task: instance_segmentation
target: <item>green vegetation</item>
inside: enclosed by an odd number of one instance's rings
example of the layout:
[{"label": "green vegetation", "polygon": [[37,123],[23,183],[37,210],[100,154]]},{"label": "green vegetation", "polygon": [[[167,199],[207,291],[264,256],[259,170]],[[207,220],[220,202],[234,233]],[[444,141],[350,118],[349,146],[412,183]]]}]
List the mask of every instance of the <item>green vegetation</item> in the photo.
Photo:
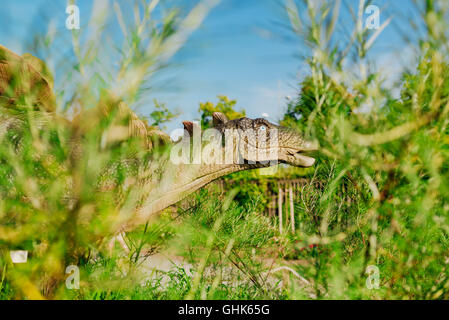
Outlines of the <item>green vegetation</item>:
[{"label": "green vegetation", "polygon": [[[0,298],[127,299],[449,299],[449,67],[447,43],[448,9],[444,2],[429,0],[416,5],[421,15],[419,25],[426,31],[416,46],[416,70],[402,74],[399,83],[386,86],[383,73],[370,67],[369,51],[375,32],[360,28],[362,15],[355,15],[354,30],[346,47],[337,39],[334,27],[341,22],[337,2],[302,1],[299,9],[293,1],[287,1],[287,12],[298,39],[309,49],[306,58],[310,73],[301,81],[297,97],[290,102],[281,123],[295,128],[321,143],[316,167],[305,170],[282,169],[269,178],[306,176],[310,181],[294,200],[296,232],[279,233],[276,219],[261,214],[267,203],[263,193],[271,181],[256,171],[235,174],[226,179],[242,182],[242,188],[230,188],[223,193],[212,186],[196,193],[173,210],[168,209],[146,225],[126,235],[127,253],[117,244],[109,249],[110,232],[136,203],[135,186],[128,184],[137,169],[120,165],[124,159],[155,159],[161,151],[157,146],[148,152],[141,151],[139,139],[119,139],[104,144],[104,132],[117,127],[117,115],[113,112],[85,129],[82,158],[72,157],[71,132],[64,124],[34,117],[34,110],[25,106],[12,110],[2,106],[1,114],[20,116],[20,124],[1,136],[0,165]],[[130,24],[123,50],[118,82],[109,82],[111,78],[87,77],[99,61],[91,57],[92,52],[76,50],[79,60],[67,80],[76,83],[70,102],[83,106],[96,106],[102,89],[109,89],[137,78],[118,95],[131,106],[139,101],[149,73],[159,69],[174,52],[172,40],[184,23],[175,10],[154,25],[147,6],[141,24]],[[209,128],[211,112],[220,111],[233,118],[245,115],[245,111],[234,111],[236,101],[220,96],[218,104],[200,103],[201,125]],[[182,258],[183,264],[164,272],[152,273],[145,268],[158,254],[163,254],[169,261]],[[65,266],[76,264],[81,270],[80,290],[69,290],[64,286]],[[175,116],[164,104],[155,103],[158,107],[151,115],[151,125],[161,125]],[[8,254],[12,248],[30,251],[28,264],[12,264]],[[97,185],[106,168],[114,178],[115,186],[112,190],[99,192]],[[379,289],[370,289],[366,283],[372,284],[367,270],[371,265],[379,269]],[[74,192],[74,203],[66,197],[68,187]],[[244,185],[249,179],[261,181],[256,185]],[[69,110],[68,104],[58,110]]]},{"label": "green vegetation", "polygon": [[203,129],[206,129],[212,127],[212,114],[215,112],[220,112],[226,115],[230,119],[236,119],[240,118],[245,117],[245,110],[238,111],[234,110],[234,108],[237,102],[236,100],[231,100],[225,96],[219,95],[217,104],[215,105],[211,102],[200,103],[200,106],[198,110],[201,115],[201,125]]}]

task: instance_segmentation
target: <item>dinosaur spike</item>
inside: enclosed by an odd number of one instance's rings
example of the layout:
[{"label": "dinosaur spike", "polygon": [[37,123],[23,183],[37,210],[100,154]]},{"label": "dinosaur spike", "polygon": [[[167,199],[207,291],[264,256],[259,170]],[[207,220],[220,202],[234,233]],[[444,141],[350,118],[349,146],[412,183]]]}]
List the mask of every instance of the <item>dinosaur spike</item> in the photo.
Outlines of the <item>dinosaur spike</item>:
[{"label": "dinosaur spike", "polygon": [[223,124],[229,121],[229,119],[223,113],[219,112],[215,112],[212,114],[213,122],[214,127],[218,125]]},{"label": "dinosaur spike", "polygon": [[194,131],[201,132],[201,129],[198,123],[197,122],[187,121],[183,121],[184,129],[188,133],[190,137],[193,137]]},{"label": "dinosaur spike", "polygon": [[194,125],[193,122],[189,121],[183,121],[184,130],[187,131],[187,132],[192,138],[193,134],[193,129]]}]

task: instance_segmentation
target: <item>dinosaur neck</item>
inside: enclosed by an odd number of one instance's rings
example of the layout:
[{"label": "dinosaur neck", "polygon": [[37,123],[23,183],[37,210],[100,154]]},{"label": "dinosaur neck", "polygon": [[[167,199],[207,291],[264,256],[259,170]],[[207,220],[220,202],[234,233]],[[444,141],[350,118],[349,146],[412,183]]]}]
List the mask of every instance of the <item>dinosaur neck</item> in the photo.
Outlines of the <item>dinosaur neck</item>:
[{"label": "dinosaur neck", "polygon": [[179,165],[167,164],[165,169],[161,175],[161,179],[154,185],[153,192],[149,195],[144,205],[141,207],[133,218],[131,223],[125,226],[124,230],[129,230],[138,225],[143,224],[151,218],[156,213],[171,205],[176,203],[205,185],[219,178],[235,172],[262,167],[259,165],[237,164],[205,165],[207,164],[183,164]]}]

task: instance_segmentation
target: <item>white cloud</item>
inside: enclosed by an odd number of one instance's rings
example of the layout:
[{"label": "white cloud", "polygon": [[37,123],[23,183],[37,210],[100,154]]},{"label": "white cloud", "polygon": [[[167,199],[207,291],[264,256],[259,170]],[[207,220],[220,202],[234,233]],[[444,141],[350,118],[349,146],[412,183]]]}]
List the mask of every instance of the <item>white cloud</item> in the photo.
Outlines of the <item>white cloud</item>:
[{"label": "white cloud", "polygon": [[384,87],[392,89],[393,93],[396,98],[399,98],[400,90],[402,88],[395,87],[395,83],[399,80],[403,72],[408,68],[412,67],[412,68],[416,67],[416,54],[414,46],[408,45],[400,50],[387,52],[380,54],[378,58],[375,60],[377,69],[381,74],[384,80]]}]

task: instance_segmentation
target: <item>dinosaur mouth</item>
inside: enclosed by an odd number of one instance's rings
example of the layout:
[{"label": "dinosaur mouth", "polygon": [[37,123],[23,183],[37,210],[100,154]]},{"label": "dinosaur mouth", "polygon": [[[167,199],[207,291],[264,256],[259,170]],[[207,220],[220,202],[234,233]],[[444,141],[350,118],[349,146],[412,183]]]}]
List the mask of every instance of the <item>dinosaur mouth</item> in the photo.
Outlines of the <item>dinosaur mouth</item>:
[{"label": "dinosaur mouth", "polygon": [[304,167],[308,167],[313,166],[316,160],[315,158],[311,157],[300,152],[297,152],[294,156],[295,159],[294,160],[293,165]]},{"label": "dinosaur mouth", "polygon": [[[266,161],[275,160],[298,167],[309,167],[313,166],[316,160],[314,157],[318,149],[318,142],[308,142],[300,141],[300,147],[295,146],[293,143],[289,143],[283,146],[263,148],[257,147],[250,143],[244,144],[242,149],[243,159],[251,159],[258,158],[252,161]],[[248,146],[251,146],[256,154],[251,157],[247,150]]]},{"label": "dinosaur mouth", "polygon": [[313,166],[316,160],[316,159],[311,156],[314,152],[313,151],[315,150],[308,150],[306,151],[302,150],[286,149],[286,157],[285,162],[294,166],[303,167],[308,167]]}]

